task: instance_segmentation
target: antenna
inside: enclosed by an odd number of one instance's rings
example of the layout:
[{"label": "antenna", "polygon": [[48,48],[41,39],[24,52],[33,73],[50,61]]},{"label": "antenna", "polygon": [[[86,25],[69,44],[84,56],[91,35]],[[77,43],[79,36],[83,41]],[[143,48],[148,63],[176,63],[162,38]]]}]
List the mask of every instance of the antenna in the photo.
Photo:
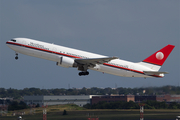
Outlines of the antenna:
[{"label": "antenna", "polygon": [[117,89],[117,84],[115,82],[115,89]]},{"label": "antenna", "polygon": [[43,120],[47,120],[47,112],[46,108],[49,106],[46,105],[45,107],[43,104],[42,108],[43,106]]},{"label": "antenna", "polygon": [[70,89],[70,84],[68,84],[68,88]]},{"label": "antenna", "polygon": [[140,120],[144,120],[144,115],[143,117],[144,109],[144,105],[146,104],[140,103],[139,102],[140,110]]}]

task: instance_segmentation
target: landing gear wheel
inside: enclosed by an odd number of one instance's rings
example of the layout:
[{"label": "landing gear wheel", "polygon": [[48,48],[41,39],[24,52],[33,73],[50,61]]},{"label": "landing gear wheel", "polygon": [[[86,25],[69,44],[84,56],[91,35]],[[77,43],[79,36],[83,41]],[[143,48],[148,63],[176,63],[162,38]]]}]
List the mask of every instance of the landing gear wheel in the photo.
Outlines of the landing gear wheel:
[{"label": "landing gear wheel", "polygon": [[86,75],[89,75],[89,72],[87,70]]},{"label": "landing gear wheel", "polygon": [[82,72],[79,72],[79,76],[83,75],[82,74]]},{"label": "landing gear wheel", "polygon": [[18,53],[16,53],[16,56],[15,58],[17,61],[18,57]]},{"label": "landing gear wheel", "polygon": [[85,75],[83,76],[88,75],[89,75],[89,72],[87,71],[85,72],[79,72],[79,76]]},{"label": "landing gear wheel", "polygon": [[15,58],[17,61],[18,57],[18,56],[16,56]]}]

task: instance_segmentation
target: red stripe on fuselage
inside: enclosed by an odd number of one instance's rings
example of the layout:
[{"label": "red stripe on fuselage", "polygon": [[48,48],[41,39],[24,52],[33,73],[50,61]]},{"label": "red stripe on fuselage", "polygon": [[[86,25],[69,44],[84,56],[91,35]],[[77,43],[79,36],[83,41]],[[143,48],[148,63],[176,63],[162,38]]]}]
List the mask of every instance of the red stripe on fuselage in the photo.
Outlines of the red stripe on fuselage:
[{"label": "red stripe on fuselage", "polygon": [[112,65],[113,64],[104,63],[103,65],[109,66],[122,69],[125,70],[126,70],[139,73],[144,74],[144,72],[135,70],[133,69],[131,69],[123,67]]},{"label": "red stripe on fuselage", "polygon": [[[82,58],[80,57],[74,56],[66,54],[53,51],[44,49],[31,46],[27,45],[20,44],[18,43],[10,42],[6,42],[6,44],[10,44],[19,46],[26,47],[32,49],[38,50],[50,53],[61,55],[74,58]],[[140,74],[144,74],[145,76],[144,72],[135,70],[133,69],[126,68],[124,67],[116,66],[111,64],[105,63],[102,64],[110,67],[111,67],[125,70],[135,72]],[[161,76],[155,75],[151,75],[149,76],[158,77],[163,77]]]},{"label": "red stripe on fuselage", "polygon": [[[111,64],[106,63],[102,64],[110,67],[112,67],[117,68],[125,70],[130,71],[141,74],[144,74],[145,76],[144,72],[135,70],[133,69],[126,68],[118,66],[113,65]],[[162,78],[162,76],[154,75],[148,75],[150,76]]]},{"label": "red stripe on fuselage", "polygon": [[27,45],[20,44],[18,43],[10,42],[6,42],[6,44],[11,44],[25,47],[38,50],[50,53],[52,53],[65,56],[75,58],[81,58],[79,57],[66,54],[53,51],[44,49],[31,46]]}]

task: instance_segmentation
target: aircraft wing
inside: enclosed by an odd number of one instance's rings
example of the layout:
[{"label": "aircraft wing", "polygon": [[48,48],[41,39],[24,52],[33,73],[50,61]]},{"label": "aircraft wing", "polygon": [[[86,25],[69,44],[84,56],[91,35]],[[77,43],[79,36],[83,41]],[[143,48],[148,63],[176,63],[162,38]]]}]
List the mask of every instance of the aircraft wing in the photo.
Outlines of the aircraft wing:
[{"label": "aircraft wing", "polygon": [[118,57],[106,57],[104,58],[96,58],[82,59],[75,59],[75,62],[79,64],[86,65],[93,67],[97,65],[95,64],[102,64],[110,61],[114,59],[118,59]]},{"label": "aircraft wing", "polygon": [[142,71],[147,75],[157,75],[164,74],[168,74],[168,72],[164,72],[154,71]]}]

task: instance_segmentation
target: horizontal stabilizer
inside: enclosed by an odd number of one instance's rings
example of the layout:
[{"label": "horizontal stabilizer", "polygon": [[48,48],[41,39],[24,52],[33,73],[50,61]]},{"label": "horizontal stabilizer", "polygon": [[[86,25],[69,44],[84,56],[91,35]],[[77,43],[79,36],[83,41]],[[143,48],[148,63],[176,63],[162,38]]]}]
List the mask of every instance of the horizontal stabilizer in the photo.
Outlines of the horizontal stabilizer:
[{"label": "horizontal stabilizer", "polygon": [[164,72],[154,71],[144,71],[143,70],[144,74],[149,75],[155,75],[168,74],[168,72]]}]

